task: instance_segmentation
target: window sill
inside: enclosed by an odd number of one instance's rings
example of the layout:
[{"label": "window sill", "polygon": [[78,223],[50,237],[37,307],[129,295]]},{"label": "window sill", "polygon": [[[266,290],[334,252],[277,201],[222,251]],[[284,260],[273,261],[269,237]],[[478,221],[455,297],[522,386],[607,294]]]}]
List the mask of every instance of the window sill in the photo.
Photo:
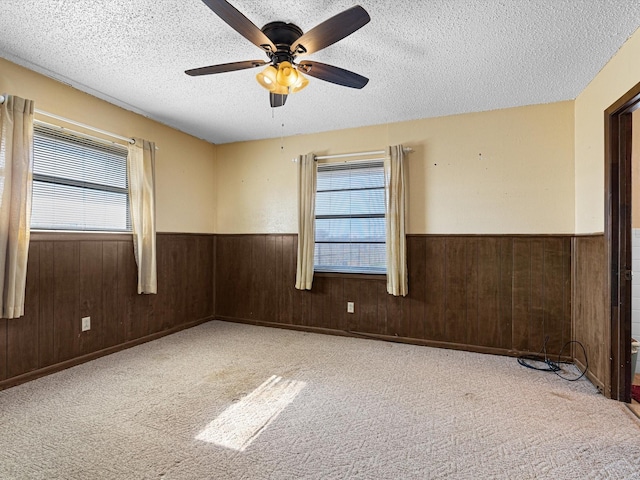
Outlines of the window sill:
[{"label": "window sill", "polygon": [[91,231],[48,230],[32,230],[30,233],[30,241],[59,241],[63,240],[80,241],[93,241],[116,240],[121,240],[128,241],[132,239],[132,232],[113,232]]},{"label": "window sill", "polygon": [[335,278],[357,279],[378,280],[386,280],[386,274],[379,274],[357,273],[350,273],[328,272],[314,272],[314,277]]}]

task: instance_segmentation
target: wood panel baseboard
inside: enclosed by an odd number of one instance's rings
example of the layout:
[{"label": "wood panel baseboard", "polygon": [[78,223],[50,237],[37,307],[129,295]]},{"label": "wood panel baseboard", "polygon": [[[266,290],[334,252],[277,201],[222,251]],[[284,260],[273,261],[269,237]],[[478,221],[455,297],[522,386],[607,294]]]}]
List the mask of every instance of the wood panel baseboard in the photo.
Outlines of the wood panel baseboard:
[{"label": "wood panel baseboard", "polygon": [[[367,333],[355,331],[341,330],[319,327],[278,323],[222,316],[216,316],[214,320],[274,328],[278,328],[313,333],[383,341],[429,347],[471,352],[475,353],[497,355],[512,357],[517,357],[525,355],[538,355],[539,352],[518,351],[510,349],[496,348],[473,345],[417,339],[408,337],[402,337]],[[560,361],[572,361],[572,357],[564,355],[556,359]]]}]

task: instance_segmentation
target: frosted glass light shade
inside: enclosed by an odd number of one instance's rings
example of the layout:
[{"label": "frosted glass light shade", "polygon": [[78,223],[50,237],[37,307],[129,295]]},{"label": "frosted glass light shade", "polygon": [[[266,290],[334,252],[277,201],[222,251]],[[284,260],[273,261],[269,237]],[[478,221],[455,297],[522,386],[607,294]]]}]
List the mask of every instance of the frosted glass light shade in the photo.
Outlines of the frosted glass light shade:
[{"label": "frosted glass light shade", "polygon": [[276,77],[277,82],[281,85],[289,87],[293,85],[297,82],[299,74],[290,62],[284,61],[279,64]]},{"label": "frosted glass light shade", "polygon": [[291,93],[295,93],[300,91],[306,87],[309,83],[309,80],[298,71],[298,79],[295,84],[294,84],[289,88],[290,92]]},{"label": "frosted glass light shade", "polygon": [[256,79],[261,86],[270,91],[274,91],[277,87],[276,79],[277,75],[277,70],[274,66],[270,65],[262,71],[256,75]]}]

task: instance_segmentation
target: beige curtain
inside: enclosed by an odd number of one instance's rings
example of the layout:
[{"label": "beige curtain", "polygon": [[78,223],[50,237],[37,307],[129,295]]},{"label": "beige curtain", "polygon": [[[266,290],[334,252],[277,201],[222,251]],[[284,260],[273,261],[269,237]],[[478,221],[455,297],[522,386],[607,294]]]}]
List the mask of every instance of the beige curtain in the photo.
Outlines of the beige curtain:
[{"label": "beige curtain", "polygon": [[30,233],[33,163],[33,121],[34,101],[5,94],[5,101],[0,107],[0,295],[0,317],[9,319],[24,316],[25,285]]},{"label": "beige curtain", "polygon": [[395,296],[406,296],[408,292],[408,277],[406,255],[405,222],[405,189],[404,156],[403,145],[388,147],[388,154],[385,161],[386,213],[386,247],[387,269],[387,292]]},{"label": "beige curtain", "polygon": [[155,212],[155,143],[140,139],[135,139],[135,144],[129,145],[128,160],[128,175],[131,219],[135,257],[138,269],[138,294],[157,294],[156,245]]},{"label": "beige curtain", "polygon": [[317,168],[314,154],[308,154],[299,157],[298,166],[298,246],[296,280],[295,288],[301,290],[311,290],[312,286],[314,269],[315,227],[315,203]]}]

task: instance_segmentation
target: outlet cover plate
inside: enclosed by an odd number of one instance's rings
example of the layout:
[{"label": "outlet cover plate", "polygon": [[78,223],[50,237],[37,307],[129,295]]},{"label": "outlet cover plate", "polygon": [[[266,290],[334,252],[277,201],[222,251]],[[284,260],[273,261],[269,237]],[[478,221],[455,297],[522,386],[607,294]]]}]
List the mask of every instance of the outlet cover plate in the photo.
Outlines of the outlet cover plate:
[{"label": "outlet cover plate", "polygon": [[90,317],[83,317],[82,320],[82,332],[90,330],[91,326],[90,321]]},{"label": "outlet cover plate", "polygon": [[354,302],[347,302],[347,313],[354,313]]}]

